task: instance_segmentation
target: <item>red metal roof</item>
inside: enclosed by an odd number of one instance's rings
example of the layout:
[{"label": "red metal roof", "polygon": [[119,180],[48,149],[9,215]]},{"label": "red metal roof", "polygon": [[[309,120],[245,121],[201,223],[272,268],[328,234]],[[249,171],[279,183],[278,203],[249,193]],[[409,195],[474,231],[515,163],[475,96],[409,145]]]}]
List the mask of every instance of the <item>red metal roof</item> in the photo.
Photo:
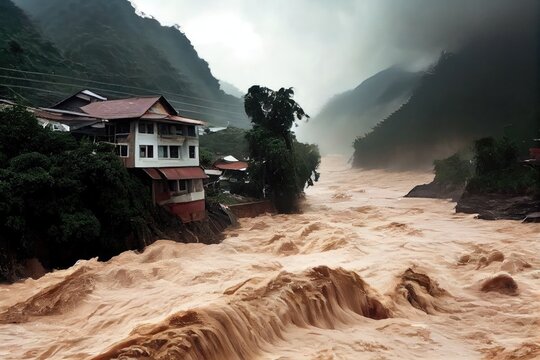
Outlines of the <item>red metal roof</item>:
[{"label": "red metal roof", "polygon": [[191,125],[206,125],[206,123],[202,121],[190,119],[178,116],[161,114],[151,114],[149,113],[142,116],[141,115],[141,119],[150,120],[163,120],[181,123]]},{"label": "red metal roof", "polygon": [[114,100],[95,102],[80,108],[86,113],[94,117],[106,119],[115,119],[138,118],[142,116],[157,102],[162,98],[157,96],[155,97],[143,97]]},{"label": "red metal roof", "polygon": [[162,178],[157,170],[158,169],[152,168],[143,168],[143,171],[147,173],[153,180],[161,180]]},{"label": "red metal roof", "polygon": [[217,169],[226,170],[242,170],[247,168],[248,167],[248,163],[243,161],[239,161],[237,162],[227,162],[215,163],[214,165]]},{"label": "red metal roof", "polygon": [[182,167],[180,168],[158,168],[159,172],[165,176],[169,180],[178,180],[199,179],[204,179],[208,178],[203,169],[199,167]]}]

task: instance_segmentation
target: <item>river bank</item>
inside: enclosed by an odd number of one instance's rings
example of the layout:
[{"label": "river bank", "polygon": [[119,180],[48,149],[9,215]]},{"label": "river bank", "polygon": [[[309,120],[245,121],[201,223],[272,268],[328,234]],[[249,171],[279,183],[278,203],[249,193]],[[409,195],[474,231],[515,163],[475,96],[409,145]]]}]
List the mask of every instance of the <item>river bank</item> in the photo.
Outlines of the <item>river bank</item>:
[{"label": "river bank", "polygon": [[428,173],[370,171],[350,170],[340,158],[324,158],[320,183],[308,190],[303,215],[268,215],[240,220],[238,228],[226,230],[224,242],[215,245],[183,244],[161,240],[148,247],[143,253],[126,252],[103,264],[94,260],[80,262],[72,268],[47,274],[40,279],[0,286],[0,356],[5,359],[63,359],[158,358],[166,356],[191,359],[244,358],[267,359],[435,359],[531,359],[540,355],[539,279],[540,275],[540,225],[503,220],[488,222],[475,219],[473,215],[454,213],[455,203],[446,200],[402,198],[415,184],[431,182],[433,175]]}]

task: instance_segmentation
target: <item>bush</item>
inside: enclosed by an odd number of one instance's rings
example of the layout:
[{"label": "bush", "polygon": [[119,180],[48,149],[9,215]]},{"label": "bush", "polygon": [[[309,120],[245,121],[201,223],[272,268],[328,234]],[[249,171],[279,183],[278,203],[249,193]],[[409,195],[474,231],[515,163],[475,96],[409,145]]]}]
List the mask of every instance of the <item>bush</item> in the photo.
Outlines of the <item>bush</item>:
[{"label": "bush", "polygon": [[466,184],[469,179],[474,175],[474,165],[471,159],[464,157],[461,153],[457,153],[443,160],[434,160],[435,183],[446,185],[453,185],[458,186]]},{"label": "bush", "polygon": [[475,164],[476,172],[474,177],[470,179],[466,191],[473,192],[510,194],[517,195],[538,194],[540,190],[540,173],[539,169],[518,163],[518,152],[516,147],[511,141],[506,138],[499,139],[487,138],[477,140],[474,147],[475,151]]}]

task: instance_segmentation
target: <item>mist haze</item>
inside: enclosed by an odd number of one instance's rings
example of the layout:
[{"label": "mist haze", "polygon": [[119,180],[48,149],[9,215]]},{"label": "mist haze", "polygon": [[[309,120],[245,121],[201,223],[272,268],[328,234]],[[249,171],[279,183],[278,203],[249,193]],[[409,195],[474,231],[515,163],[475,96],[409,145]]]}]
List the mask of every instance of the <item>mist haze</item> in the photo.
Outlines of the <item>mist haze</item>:
[{"label": "mist haze", "polygon": [[360,1],[346,0],[333,2],[318,0],[255,2],[244,0],[223,1],[211,0],[194,2],[186,0],[163,0],[157,5],[153,0],[132,0],[138,9],[166,24],[179,24],[199,52],[209,63],[214,75],[242,89],[258,84],[274,88],[294,86],[297,100],[313,117],[332,96],[354,88],[367,78],[391,66],[398,65],[413,71],[424,70],[435,61],[442,51],[454,51],[475,38],[486,36],[496,37],[511,34],[529,35],[534,27],[538,11],[538,2],[533,0],[521,0],[518,6],[511,0],[441,1],[416,0],[406,1],[374,0]]}]

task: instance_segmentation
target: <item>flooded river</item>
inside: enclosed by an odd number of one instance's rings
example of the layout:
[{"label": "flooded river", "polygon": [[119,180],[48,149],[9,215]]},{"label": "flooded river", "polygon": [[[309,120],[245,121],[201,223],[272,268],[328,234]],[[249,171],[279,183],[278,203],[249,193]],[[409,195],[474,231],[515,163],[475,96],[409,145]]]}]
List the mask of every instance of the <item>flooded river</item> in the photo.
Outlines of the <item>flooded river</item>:
[{"label": "flooded river", "polygon": [[432,174],[350,170],[340,158],[327,157],[323,160],[321,181],[308,190],[303,214],[266,216],[241,220],[239,227],[227,230],[225,241],[220,245],[181,244],[160,240],[141,253],[126,252],[107,262],[81,261],[72,268],[48,274],[41,279],[0,286],[0,359],[13,359],[336,359],[540,359],[540,224],[523,224],[511,221],[482,222],[470,215],[454,214],[454,203],[441,200],[402,198],[415,185],[431,181]]}]

